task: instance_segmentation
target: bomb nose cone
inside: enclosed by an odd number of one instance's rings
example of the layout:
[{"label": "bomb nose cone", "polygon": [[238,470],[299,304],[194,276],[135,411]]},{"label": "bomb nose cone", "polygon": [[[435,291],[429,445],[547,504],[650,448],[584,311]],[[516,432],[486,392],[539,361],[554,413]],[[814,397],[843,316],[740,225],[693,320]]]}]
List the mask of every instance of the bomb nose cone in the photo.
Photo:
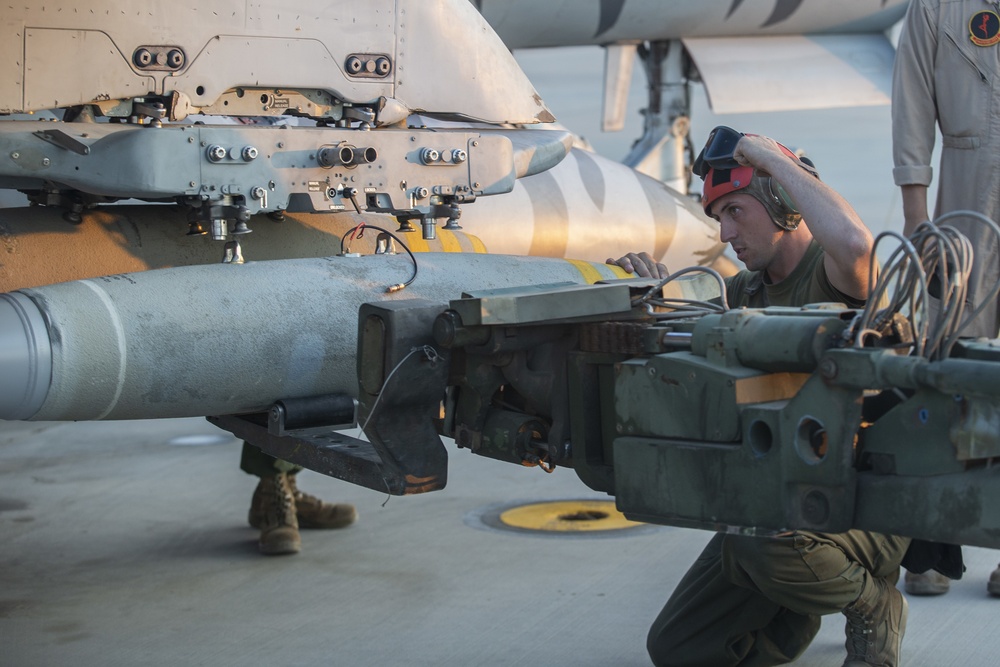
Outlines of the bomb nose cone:
[{"label": "bomb nose cone", "polygon": [[52,371],[52,355],[48,333],[43,316],[34,302],[24,294],[13,292],[0,295],[0,419],[10,420],[30,418],[40,409],[48,393]]}]

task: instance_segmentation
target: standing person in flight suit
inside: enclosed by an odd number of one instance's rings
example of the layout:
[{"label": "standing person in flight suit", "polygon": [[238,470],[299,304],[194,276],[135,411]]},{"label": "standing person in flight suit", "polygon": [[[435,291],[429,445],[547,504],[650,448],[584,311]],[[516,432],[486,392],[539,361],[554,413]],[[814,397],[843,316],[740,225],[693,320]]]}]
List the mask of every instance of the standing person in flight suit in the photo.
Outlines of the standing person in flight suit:
[{"label": "standing person in flight suit", "polygon": [[[935,216],[958,210],[974,210],[1000,222],[1000,8],[1000,3],[981,0],[911,0],[905,17],[894,66],[892,101],[894,182],[901,187],[904,217],[904,232],[908,237],[921,222],[928,220],[927,193],[933,174],[931,158],[938,126],[943,137]],[[984,224],[971,218],[955,218],[948,222],[971,240],[975,252],[968,290],[968,310],[975,306],[1000,278],[1000,250],[997,239]],[[950,579],[932,570],[924,574],[906,573],[905,584],[908,594],[931,595],[947,593]],[[967,336],[995,338],[1000,330],[1000,308],[995,300],[964,330]],[[988,593],[1000,597],[1000,566],[989,577]]]}]

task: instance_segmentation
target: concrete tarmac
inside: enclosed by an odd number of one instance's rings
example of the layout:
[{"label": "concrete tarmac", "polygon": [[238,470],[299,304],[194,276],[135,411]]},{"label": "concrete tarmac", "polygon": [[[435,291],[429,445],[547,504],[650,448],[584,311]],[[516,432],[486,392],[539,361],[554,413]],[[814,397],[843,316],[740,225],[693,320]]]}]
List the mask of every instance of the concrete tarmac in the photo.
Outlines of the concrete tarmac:
[{"label": "concrete tarmac", "polygon": [[[510,503],[563,499],[606,499],[584,487],[571,470],[557,469],[552,475],[478,457],[452,446],[448,488],[420,497],[392,497],[305,471],[299,487],[330,500],[356,503],[361,514],[358,524],[338,531],[303,531],[302,554],[267,558],[256,552],[257,533],[245,523],[255,480],[238,470],[240,442],[201,419],[157,421],[69,423],[0,422],[0,664],[20,667],[62,665],[153,665],[452,666],[646,666],[645,632],[673,588],[710,536],[708,532],[658,526],[641,527],[612,537],[527,535],[488,527],[480,517]],[[968,574],[943,598],[912,598],[904,654],[907,667],[994,665],[1000,641],[992,631],[1000,600],[986,596],[985,582],[1000,552],[966,548]],[[843,616],[826,617],[822,630],[798,666],[837,667],[843,662]]]}]

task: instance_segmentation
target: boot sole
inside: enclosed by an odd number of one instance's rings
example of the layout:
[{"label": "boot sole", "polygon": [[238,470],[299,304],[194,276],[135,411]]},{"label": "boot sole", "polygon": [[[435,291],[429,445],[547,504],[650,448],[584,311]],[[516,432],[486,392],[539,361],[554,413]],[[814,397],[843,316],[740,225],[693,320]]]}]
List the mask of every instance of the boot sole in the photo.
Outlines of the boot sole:
[{"label": "boot sole", "polygon": [[[357,522],[358,516],[356,514],[351,517],[334,523],[326,523],[326,524],[314,522],[304,519],[300,516],[297,516],[297,520],[299,529],[337,529],[347,527]],[[248,523],[252,529],[260,529],[263,523],[262,519],[254,517],[248,519]]]},{"label": "boot sole", "polygon": [[300,529],[337,529],[344,528],[356,523],[358,516],[356,512],[351,515],[343,517],[333,521],[322,523],[305,519],[301,516],[297,516]]},{"label": "boot sole", "polygon": [[262,543],[258,543],[260,553],[264,555],[291,555],[299,553],[301,549],[301,543],[296,543],[291,542],[287,543],[281,543],[269,545]]},{"label": "boot sole", "polygon": [[948,593],[950,589],[949,584],[939,585],[924,583],[916,583],[906,582],[904,585],[905,593],[917,596],[933,596],[942,595]]}]

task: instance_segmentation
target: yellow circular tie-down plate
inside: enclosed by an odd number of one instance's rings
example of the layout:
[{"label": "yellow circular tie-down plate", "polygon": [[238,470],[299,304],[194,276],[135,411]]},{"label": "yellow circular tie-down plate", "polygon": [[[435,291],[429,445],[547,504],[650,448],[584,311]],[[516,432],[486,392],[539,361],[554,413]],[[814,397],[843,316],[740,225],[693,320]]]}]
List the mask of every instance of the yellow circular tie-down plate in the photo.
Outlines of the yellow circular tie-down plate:
[{"label": "yellow circular tie-down plate", "polygon": [[647,525],[628,520],[622,513],[617,510],[613,501],[568,500],[535,503],[509,508],[499,514],[499,522],[510,528],[534,531],[565,533],[580,533],[621,530]]}]

